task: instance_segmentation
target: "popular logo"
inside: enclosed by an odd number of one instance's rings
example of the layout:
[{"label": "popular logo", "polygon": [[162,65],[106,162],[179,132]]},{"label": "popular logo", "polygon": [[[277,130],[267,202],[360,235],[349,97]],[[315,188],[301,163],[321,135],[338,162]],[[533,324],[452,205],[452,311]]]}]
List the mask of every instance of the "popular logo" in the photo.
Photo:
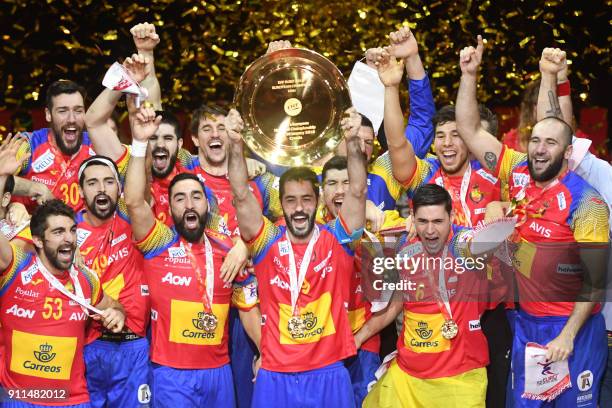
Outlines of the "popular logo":
[{"label": "popular logo", "polygon": [[415,330],[421,339],[425,340],[430,339],[433,333],[433,330],[429,329],[428,326],[427,322],[421,321],[418,324],[418,328]]}]

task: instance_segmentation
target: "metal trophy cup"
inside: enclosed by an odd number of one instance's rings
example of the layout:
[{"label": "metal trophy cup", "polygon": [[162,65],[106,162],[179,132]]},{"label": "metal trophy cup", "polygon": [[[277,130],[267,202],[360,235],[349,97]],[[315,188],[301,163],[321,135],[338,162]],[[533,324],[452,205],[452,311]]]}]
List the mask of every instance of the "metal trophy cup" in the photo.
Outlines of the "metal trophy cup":
[{"label": "metal trophy cup", "polygon": [[290,48],[276,51],[258,58],[246,70],[240,80],[234,101],[245,123],[245,141],[248,147],[268,162],[285,166],[309,165],[333,151],[342,138],[340,123],[344,111],[351,106],[350,96],[348,86],[342,74],[332,62],[314,51],[303,49]]}]

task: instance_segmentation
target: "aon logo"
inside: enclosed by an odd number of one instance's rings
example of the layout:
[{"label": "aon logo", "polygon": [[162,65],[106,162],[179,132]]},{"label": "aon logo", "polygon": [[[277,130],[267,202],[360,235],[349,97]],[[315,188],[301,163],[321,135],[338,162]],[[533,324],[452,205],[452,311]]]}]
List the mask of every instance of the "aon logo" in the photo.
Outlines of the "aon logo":
[{"label": "aon logo", "polygon": [[192,277],[177,276],[173,275],[170,271],[162,278],[162,283],[168,283],[172,285],[179,286],[189,286],[191,283]]},{"label": "aon logo", "polygon": [[35,312],[35,311],[22,308],[18,307],[16,304],[6,310],[6,313],[9,314],[19,317],[30,319],[34,318]]}]

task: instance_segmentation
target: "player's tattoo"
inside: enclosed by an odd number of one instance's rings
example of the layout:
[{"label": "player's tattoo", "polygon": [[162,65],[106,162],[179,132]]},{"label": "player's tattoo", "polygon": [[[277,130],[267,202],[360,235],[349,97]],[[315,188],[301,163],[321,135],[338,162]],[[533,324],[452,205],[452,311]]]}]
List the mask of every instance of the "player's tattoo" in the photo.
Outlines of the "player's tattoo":
[{"label": "player's tattoo", "polygon": [[486,152],[484,156],[484,159],[488,168],[493,171],[497,166],[498,159],[496,155],[492,152]]},{"label": "player's tattoo", "polygon": [[552,116],[557,117],[561,117],[562,112],[556,94],[551,90],[549,90],[548,93],[550,108],[546,112],[546,116],[548,117]]}]

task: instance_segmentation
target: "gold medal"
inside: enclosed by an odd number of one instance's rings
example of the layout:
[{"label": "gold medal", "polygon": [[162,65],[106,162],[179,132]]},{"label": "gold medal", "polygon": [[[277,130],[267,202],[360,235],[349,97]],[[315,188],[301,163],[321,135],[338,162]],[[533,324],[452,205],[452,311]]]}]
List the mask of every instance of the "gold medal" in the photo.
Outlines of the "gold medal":
[{"label": "gold medal", "polygon": [[201,314],[200,318],[201,328],[206,332],[213,332],[216,330],[218,323],[218,318],[212,313],[204,312],[206,313]]},{"label": "gold medal", "polygon": [[288,325],[287,327],[290,334],[293,338],[299,337],[299,336],[303,335],[304,329],[304,323],[302,319],[298,316],[292,316],[288,321]]},{"label": "gold medal", "polygon": [[458,326],[454,320],[450,319],[445,321],[441,329],[442,333],[442,335],[445,339],[450,340],[456,337],[458,333]]}]

